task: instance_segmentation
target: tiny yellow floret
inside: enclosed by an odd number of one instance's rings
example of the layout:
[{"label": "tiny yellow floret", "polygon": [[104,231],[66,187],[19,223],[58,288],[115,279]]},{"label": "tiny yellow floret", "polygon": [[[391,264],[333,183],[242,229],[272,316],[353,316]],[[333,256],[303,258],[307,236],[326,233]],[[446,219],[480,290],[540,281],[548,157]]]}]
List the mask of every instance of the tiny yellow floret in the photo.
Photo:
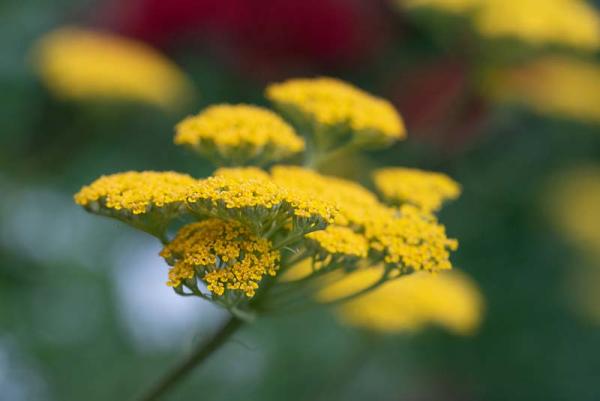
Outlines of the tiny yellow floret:
[{"label": "tiny yellow floret", "polygon": [[318,124],[326,127],[341,126],[347,125],[361,140],[388,143],[405,137],[405,129],[402,119],[397,111],[389,101],[376,97],[341,80],[324,77],[311,79],[294,79],[268,86],[266,92],[267,98],[284,110],[290,108],[301,113],[309,119],[315,120]]},{"label": "tiny yellow floret", "polygon": [[144,43],[110,34],[76,27],[64,27],[48,33],[41,38],[34,49],[33,54],[35,65],[44,83],[57,97],[78,100],[94,100],[98,99],[138,101],[156,105],[170,110],[187,101],[192,91],[192,87],[188,79],[176,65],[157,51]]},{"label": "tiny yellow floret", "polygon": [[378,189],[386,199],[397,204],[409,203],[426,211],[435,211],[439,210],[444,201],[456,199],[460,195],[461,189],[458,183],[444,174],[408,168],[384,168],[375,171],[373,175],[375,184]]},{"label": "tiny yellow floret", "polygon": [[197,115],[188,117],[179,123],[176,128],[175,143],[179,145],[185,145],[201,153],[213,158],[218,157],[219,161],[237,164],[245,164],[251,161],[262,163],[279,160],[300,152],[304,149],[304,140],[295,133],[294,129],[275,113],[262,107],[241,104],[237,105],[222,104],[209,107]]},{"label": "tiny yellow floret", "polygon": [[168,286],[178,287],[187,280],[193,280],[195,275],[204,282],[211,293],[217,296],[222,296],[227,291],[239,291],[249,298],[253,297],[263,277],[267,275],[275,276],[278,269],[280,256],[278,252],[272,248],[271,242],[255,235],[238,222],[215,219],[209,219],[204,221],[187,225],[180,229],[173,241],[162,250],[161,255],[173,266],[169,272]]}]

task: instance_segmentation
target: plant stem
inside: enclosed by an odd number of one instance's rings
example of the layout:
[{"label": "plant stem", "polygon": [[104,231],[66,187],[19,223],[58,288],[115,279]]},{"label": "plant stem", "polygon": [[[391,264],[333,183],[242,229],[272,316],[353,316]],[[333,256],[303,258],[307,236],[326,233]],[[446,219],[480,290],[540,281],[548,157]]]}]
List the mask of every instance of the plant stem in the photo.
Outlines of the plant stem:
[{"label": "plant stem", "polygon": [[243,322],[238,318],[232,316],[206,341],[199,344],[197,348],[170,371],[141,397],[137,399],[140,401],[153,401],[157,400],[169,390],[183,379],[197,366],[227,341],[228,338],[240,328]]}]

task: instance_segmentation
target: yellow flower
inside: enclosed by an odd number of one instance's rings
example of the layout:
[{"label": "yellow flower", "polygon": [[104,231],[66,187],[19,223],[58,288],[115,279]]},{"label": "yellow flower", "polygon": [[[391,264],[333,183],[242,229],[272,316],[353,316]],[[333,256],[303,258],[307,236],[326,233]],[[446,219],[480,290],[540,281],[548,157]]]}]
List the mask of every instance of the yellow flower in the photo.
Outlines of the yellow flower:
[{"label": "yellow flower", "polygon": [[80,100],[92,99],[127,100],[143,102],[168,109],[177,106],[187,99],[191,93],[191,84],[178,67],[159,52],[140,42],[110,34],[74,27],[64,27],[49,33],[41,38],[34,49],[34,59],[36,67],[44,83],[55,95],[62,98]]},{"label": "yellow flower", "polygon": [[216,170],[213,174],[215,176],[229,177],[233,179],[242,180],[249,180],[256,179],[269,180],[270,178],[269,174],[265,171],[259,168],[255,167],[245,167],[241,168],[220,168]]},{"label": "yellow flower", "polygon": [[449,250],[455,250],[458,242],[447,238],[444,227],[438,223],[433,215],[406,204],[399,210],[383,206],[372,193],[358,184],[339,178],[321,175],[311,170],[288,166],[275,166],[272,170],[273,181],[285,187],[298,189],[336,205],[339,213],[335,223],[340,226],[348,227],[367,239],[370,248],[380,255],[381,259],[389,264],[395,265],[401,270],[424,270],[433,271],[451,269]]},{"label": "yellow flower", "polygon": [[582,0],[521,0],[517,1],[497,0],[399,0],[399,2],[410,8],[429,7],[448,12],[467,14],[473,18],[477,31],[484,36],[494,38],[515,38],[534,45],[559,44],[589,50],[596,50],[600,45],[600,19],[596,10],[593,6]]},{"label": "yellow flower", "polygon": [[267,97],[281,109],[294,116],[300,113],[300,120],[316,122],[316,131],[319,132],[319,126],[331,129],[347,127],[351,129],[361,143],[378,144],[386,144],[405,137],[405,129],[402,119],[390,102],[372,95],[349,84],[337,79],[323,77],[312,79],[292,79],[285,82],[268,86],[266,92]]},{"label": "yellow flower", "polygon": [[151,171],[139,172],[130,171],[101,177],[88,186],[84,186],[74,197],[77,204],[93,209],[111,209],[117,212],[121,211],[136,215],[143,214],[149,212],[154,208],[161,208],[176,204],[180,204],[185,201],[188,187],[198,182],[188,175],[172,172],[155,172]]},{"label": "yellow flower", "polygon": [[452,268],[449,251],[455,251],[459,245],[457,241],[446,236],[445,227],[437,222],[435,216],[410,205],[404,205],[394,214],[386,212],[374,213],[371,220],[365,225],[365,236],[369,239],[371,248],[381,253],[385,263],[399,266],[400,270],[417,271],[421,270],[430,271],[448,270]]},{"label": "yellow flower", "polygon": [[195,275],[206,284],[208,291],[217,296],[223,296],[226,292],[240,292],[249,298],[254,296],[263,277],[267,275],[274,276],[279,268],[279,253],[273,249],[270,241],[256,236],[238,222],[215,219],[209,219],[204,221],[187,225],[181,229],[171,243],[162,250],[161,255],[173,266],[169,272],[168,286],[177,287],[187,283],[191,287],[195,287]]},{"label": "yellow flower", "polygon": [[336,221],[337,225],[362,225],[369,219],[373,209],[383,207],[375,195],[357,183],[339,178],[320,174],[312,170],[293,166],[276,166],[271,169],[273,180],[278,184],[285,187],[300,190],[309,194],[313,197],[321,199],[336,205],[339,211]]},{"label": "yellow flower", "polygon": [[369,248],[368,243],[365,237],[357,233],[346,227],[331,225],[325,229],[308,234],[306,237],[316,242],[328,255],[338,255],[346,257],[363,258],[367,257]]},{"label": "yellow flower", "polygon": [[546,194],[546,202],[550,215],[558,229],[575,245],[581,250],[594,255],[600,255],[600,167],[592,166],[582,166],[562,174],[554,179]]},{"label": "yellow flower", "polygon": [[460,186],[456,182],[446,175],[440,173],[428,172],[416,169],[404,168],[384,168],[375,171],[374,176],[374,181],[377,188],[383,195],[387,199],[397,204],[408,203],[418,207],[426,211],[437,211],[445,200],[456,199],[460,194]]},{"label": "yellow flower", "polygon": [[176,128],[175,144],[185,145],[202,154],[216,159],[220,163],[245,164],[251,161],[262,163],[273,161],[288,157],[304,149],[304,142],[287,123],[276,114],[267,109],[249,105],[232,105],[222,104],[209,107],[197,115],[188,117],[179,123]]},{"label": "yellow flower", "polygon": [[520,0],[515,2],[503,0],[482,0],[481,6],[475,16],[476,27],[483,35],[491,37],[513,37],[535,45],[552,44],[560,44],[590,50],[596,50],[600,45],[600,20],[597,12],[593,6],[581,0]]},{"label": "yellow flower", "polygon": [[254,232],[263,234],[287,226],[302,233],[306,233],[324,228],[333,221],[337,213],[336,207],[325,199],[313,197],[308,193],[298,190],[283,187],[259,174],[252,178],[245,174],[253,174],[251,170],[241,170],[226,170],[224,175],[222,170],[220,175],[211,177],[200,181],[190,188],[187,197],[187,204],[190,210],[200,216],[210,216],[239,221],[252,228]]},{"label": "yellow flower", "polygon": [[[385,333],[408,332],[419,330],[430,324],[439,325],[457,334],[466,335],[471,334],[479,327],[483,312],[483,298],[477,286],[467,275],[456,271],[436,274],[418,273],[392,280],[363,295],[342,304],[337,308],[337,315],[347,324]],[[382,268],[367,268],[347,275],[323,288],[318,295],[319,300],[327,301],[357,292],[376,282],[382,275]]]},{"label": "yellow flower", "polygon": [[487,80],[488,87],[486,93],[496,101],[521,104],[532,108],[540,113],[560,116],[598,123],[600,119],[600,66],[596,63],[570,58],[553,56],[539,59],[524,65],[496,71],[490,74]]},{"label": "yellow flower", "polygon": [[481,0],[397,0],[398,4],[399,4],[408,8],[412,8],[429,7],[442,10],[448,12],[463,12],[471,10],[481,2]]}]

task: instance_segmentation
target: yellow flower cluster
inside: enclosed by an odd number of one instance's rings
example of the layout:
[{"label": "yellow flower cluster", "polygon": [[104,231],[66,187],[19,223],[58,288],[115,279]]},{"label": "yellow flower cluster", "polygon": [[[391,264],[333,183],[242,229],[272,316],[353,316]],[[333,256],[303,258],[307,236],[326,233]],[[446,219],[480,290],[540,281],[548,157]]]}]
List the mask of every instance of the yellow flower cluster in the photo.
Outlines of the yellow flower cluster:
[{"label": "yellow flower cluster", "polygon": [[173,266],[169,273],[168,286],[179,287],[187,280],[192,280],[196,276],[205,282],[209,291],[218,296],[224,295],[225,291],[239,291],[247,297],[253,297],[262,278],[266,275],[275,276],[280,256],[278,252],[272,248],[270,241],[256,236],[238,222],[215,219],[209,219],[197,223],[193,223],[183,227],[178,233],[171,243],[162,250],[161,255]]},{"label": "yellow flower cluster", "polygon": [[266,162],[282,159],[304,150],[304,140],[297,135],[292,127],[276,114],[265,108],[243,104],[237,105],[221,104],[209,107],[197,115],[188,117],[179,123],[176,128],[175,143],[179,145],[184,145],[210,157],[218,156],[220,161],[225,161],[237,164],[244,164],[250,161]]},{"label": "yellow flower cluster", "polygon": [[49,33],[41,38],[34,50],[34,61],[43,81],[57,97],[80,100],[91,99],[129,100],[143,102],[170,109],[186,100],[191,93],[191,86],[188,80],[177,66],[160,53],[143,43],[109,34],[75,27],[65,27]]},{"label": "yellow flower cluster", "polygon": [[209,215],[221,218],[239,220],[252,227],[257,232],[262,232],[273,224],[280,227],[291,222],[295,228],[300,228],[304,233],[325,228],[328,224],[332,223],[337,213],[335,205],[320,198],[313,197],[308,193],[279,185],[271,180],[263,177],[263,172],[257,169],[229,169],[221,171],[220,175],[214,176],[197,182],[189,191],[187,197],[187,204],[191,211],[198,215]]},{"label": "yellow flower cluster", "polygon": [[368,255],[369,245],[365,237],[356,233],[349,228],[345,227],[332,225],[323,230],[318,231],[308,234],[307,238],[314,240],[321,248],[329,254],[336,255],[340,255],[361,258],[366,258]]},{"label": "yellow flower cluster", "polygon": [[411,205],[403,205],[394,215],[387,213],[374,213],[372,220],[368,221],[365,228],[365,235],[370,241],[371,248],[383,254],[384,262],[390,264],[398,264],[402,267],[417,271],[421,270],[430,271],[447,270],[452,268],[449,251],[457,250],[458,245],[457,241],[446,236],[445,227],[437,222],[436,218],[431,214],[423,211]]},{"label": "yellow flower cluster", "polygon": [[403,122],[397,111],[388,101],[374,96],[349,84],[337,79],[323,77],[312,79],[292,79],[281,83],[268,86],[266,92],[268,99],[275,103],[283,110],[293,110],[325,127],[340,126],[347,126],[355,132],[362,140],[385,143],[404,138],[405,130]]},{"label": "yellow flower cluster", "polygon": [[399,0],[409,8],[430,7],[452,12],[472,14],[476,28],[482,35],[495,38],[502,37],[513,37],[535,45],[554,44],[560,44],[590,50],[600,48],[600,18],[594,7],[583,0],[521,0],[517,2],[504,0]]},{"label": "yellow flower cluster", "polygon": [[130,171],[101,177],[88,186],[84,186],[74,197],[76,203],[98,213],[102,209],[109,209],[113,211],[128,214],[138,215],[147,213],[154,209],[158,209],[173,205],[180,206],[185,202],[189,187],[197,181],[188,175],[172,172],[155,172],[151,171],[139,172]]},{"label": "yellow flower cluster", "polygon": [[432,271],[450,269],[449,250],[455,250],[458,242],[447,238],[444,227],[440,225],[432,214],[409,205],[402,206],[400,210],[389,208],[379,202],[374,194],[356,183],[338,178],[321,175],[313,171],[297,167],[277,166],[272,169],[273,180],[280,185],[299,189],[336,205],[339,211],[336,225],[350,228],[358,235],[365,238],[370,248],[380,254],[386,263],[397,265],[402,269],[425,270]]},{"label": "yellow flower cluster", "polygon": [[309,194],[313,197],[322,199],[337,206],[339,213],[335,222],[340,225],[363,225],[370,217],[372,210],[382,206],[375,195],[360,185],[348,180],[320,174],[312,170],[293,166],[276,166],[271,169],[272,179],[278,184],[287,188],[293,188]]},{"label": "yellow flower cluster", "polygon": [[492,99],[501,102],[521,104],[532,108],[541,113],[560,116],[598,123],[600,122],[600,66],[596,63],[570,58],[553,56],[539,59],[521,66],[498,70],[490,74],[487,80],[487,92]]},{"label": "yellow flower cluster", "polygon": [[444,201],[455,199],[460,195],[461,190],[459,185],[449,177],[443,174],[408,168],[384,168],[375,171],[374,176],[374,181],[377,188],[383,195],[388,200],[399,204],[408,203],[418,207],[426,211],[438,211]]},{"label": "yellow flower cluster", "polygon": [[[336,309],[339,316],[347,324],[385,333],[412,331],[419,330],[430,324],[436,324],[458,334],[467,335],[471,334],[478,328],[483,314],[484,304],[483,298],[476,284],[466,274],[455,271],[436,274],[417,273],[388,282],[364,295],[344,303]],[[323,288],[318,295],[321,300],[326,301],[357,292],[376,282],[382,275],[382,268],[370,268],[358,270]]]}]

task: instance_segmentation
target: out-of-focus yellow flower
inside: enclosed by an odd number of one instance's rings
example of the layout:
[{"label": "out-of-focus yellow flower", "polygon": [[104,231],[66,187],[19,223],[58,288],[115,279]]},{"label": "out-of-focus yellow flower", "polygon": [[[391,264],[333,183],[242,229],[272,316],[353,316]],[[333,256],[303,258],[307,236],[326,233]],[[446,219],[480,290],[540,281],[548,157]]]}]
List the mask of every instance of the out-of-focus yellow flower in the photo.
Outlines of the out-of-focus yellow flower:
[{"label": "out-of-focus yellow flower", "polygon": [[399,0],[400,3],[410,8],[429,7],[448,12],[465,13],[473,18],[476,29],[484,36],[495,38],[515,38],[534,45],[559,44],[589,50],[594,50],[600,47],[600,16],[593,6],[582,0],[521,0],[517,1],[499,0]]},{"label": "out-of-focus yellow flower", "polygon": [[286,122],[276,114],[265,108],[249,105],[234,105],[222,104],[209,107],[197,115],[188,117],[179,123],[176,128],[175,143],[179,145],[185,145],[202,154],[214,159],[221,163],[239,164],[246,164],[251,161],[262,163],[280,160],[304,150],[304,142]]},{"label": "out-of-focus yellow flower", "polygon": [[495,71],[491,73],[487,80],[486,93],[496,101],[520,104],[533,108],[537,112],[600,123],[600,66],[594,63],[572,58],[553,56],[539,59],[524,65]]},{"label": "out-of-focus yellow flower", "polygon": [[35,65],[45,85],[58,97],[79,100],[92,100],[101,99],[137,101],[155,105],[167,109],[171,109],[187,101],[192,91],[191,84],[181,70],[172,62],[163,55],[146,44],[114,35],[76,27],[64,27],[46,34],[38,42],[33,52]]},{"label": "out-of-focus yellow flower", "polygon": [[182,228],[174,239],[162,250],[161,255],[173,266],[170,271],[168,285],[178,288],[184,282],[192,280],[190,287],[195,287],[195,275],[205,282],[209,291],[218,296],[224,295],[225,291],[239,291],[247,297],[253,297],[262,278],[266,275],[274,276],[279,266],[279,253],[272,248],[271,242],[252,233],[238,222],[215,219],[209,219],[204,221],[187,225]]},{"label": "out-of-focus yellow flower", "polygon": [[267,97],[288,115],[301,115],[300,120],[312,122],[317,128],[316,133],[324,130],[320,126],[331,132],[346,127],[353,131],[356,140],[366,144],[386,144],[405,137],[405,129],[402,119],[391,103],[384,99],[376,97],[347,83],[337,79],[323,77],[312,79],[292,79],[281,83],[268,85],[266,92]]},{"label": "out-of-focus yellow flower", "polygon": [[600,167],[586,167],[577,168],[566,172],[555,178],[547,192],[547,202],[550,215],[560,232],[572,242],[579,250],[600,256]]},{"label": "out-of-focus yellow flower", "polygon": [[[340,305],[336,311],[343,321],[350,325],[362,327],[375,331],[392,333],[419,330],[430,324],[439,325],[457,334],[465,335],[472,334],[480,324],[483,312],[483,298],[476,284],[466,274],[455,271],[436,274],[417,273],[390,281],[370,292]],[[382,268],[368,268],[343,276],[338,280],[325,286],[317,296],[322,301],[333,300],[359,291],[376,282],[382,276]]]},{"label": "out-of-focus yellow flower", "polygon": [[449,12],[463,12],[471,10],[481,2],[481,0],[396,0],[399,4],[409,8],[429,7]]},{"label": "out-of-focus yellow flower", "polygon": [[491,37],[513,37],[537,45],[552,43],[592,50],[597,49],[600,45],[600,19],[594,7],[581,0],[521,0],[517,1],[495,0],[483,0],[475,16],[475,21],[477,28],[483,35]]},{"label": "out-of-focus yellow flower", "polygon": [[409,203],[427,211],[438,211],[444,201],[455,199],[460,195],[461,189],[457,182],[444,174],[408,168],[400,168],[396,167],[376,170],[373,175],[375,184],[377,188],[387,200],[398,204]]}]

